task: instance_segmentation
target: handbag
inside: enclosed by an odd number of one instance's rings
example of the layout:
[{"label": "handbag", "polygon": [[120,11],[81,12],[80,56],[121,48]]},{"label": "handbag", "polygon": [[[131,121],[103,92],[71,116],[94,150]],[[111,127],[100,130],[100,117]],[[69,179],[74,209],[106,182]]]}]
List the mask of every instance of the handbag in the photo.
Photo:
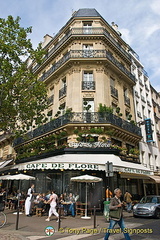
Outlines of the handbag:
[{"label": "handbag", "polygon": [[120,219],[121,215],[121,208],[117,208],[119,209],[113,209],[115,210],[110,209],[109,212],[109,217],[111,218]]}]

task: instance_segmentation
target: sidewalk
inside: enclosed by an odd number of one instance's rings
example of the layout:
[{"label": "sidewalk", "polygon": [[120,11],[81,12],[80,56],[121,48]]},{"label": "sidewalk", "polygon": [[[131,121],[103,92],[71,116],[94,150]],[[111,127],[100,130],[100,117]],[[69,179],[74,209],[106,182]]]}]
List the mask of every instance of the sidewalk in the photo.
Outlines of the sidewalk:
[{"label": "sidewalk", "polygon": [[[7,222],[0,230],[0,239],[3,240],[21,240],[32,239],[26,237],[35,236],[42,236],[40,237],[44,239],[47,237],[45,233],[45,228],[48,226],[52,226],[55,230],[54,236],[60,236],[62,237],[72,233],[76,229],[82,229],[83,227],[84,234],[87,229],[91,229],[93,232],[94,226],[94,218],[95,217],[91,216],[91,219],[82,219],[79,215],[74,218],[70,216],[64,217],[62,217],[61,227],[61,231],[62,232],[58,231],[58,224],[56,221],[56,219],[54,215],[49,223],[44,220],[48,217],[45,216],[39,217],[36,216],[28,217],[23,214],[19,214],[19,219],[18,230],[16,230],[16,223],[17,215],[13,214],[15,212],[10,210],[5,210],[5,213],[7,217]],[[102,214],[97,213],[96,220],[96,227],[97,229],[102,228],[107,228],[108,226],[108,222],[107,222]],[[132,217],[132,213],[130,213],[124,212],[124,218]]]}]

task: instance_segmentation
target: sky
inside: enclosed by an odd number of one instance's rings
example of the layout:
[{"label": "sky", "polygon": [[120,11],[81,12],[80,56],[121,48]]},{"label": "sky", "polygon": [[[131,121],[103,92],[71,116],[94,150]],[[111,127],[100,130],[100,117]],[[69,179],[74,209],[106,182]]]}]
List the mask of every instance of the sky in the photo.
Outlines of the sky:
[{"label": "sky", "polygon": [[139,56],[140,60],[149,76],[150,81],[153,87],[160,93],[160,46],[159,48],[160,40],[160,0],[85,0],[0,0],[0,17],[5,19],[9,15],[15,17],[19,16],[21,19],[20,25],[25,28],[31,26],[32,26],[32,33],[29,37],[32,41],[34,47],[38,46],[38,43],[43,41],[43,37],[47,34],[54,36],[66,23],[71,17],[73,12],[81,8],[95,8],[99,13],[108,23],[115,22],[118,26],[118,30],[122,33],[122,37]]}]

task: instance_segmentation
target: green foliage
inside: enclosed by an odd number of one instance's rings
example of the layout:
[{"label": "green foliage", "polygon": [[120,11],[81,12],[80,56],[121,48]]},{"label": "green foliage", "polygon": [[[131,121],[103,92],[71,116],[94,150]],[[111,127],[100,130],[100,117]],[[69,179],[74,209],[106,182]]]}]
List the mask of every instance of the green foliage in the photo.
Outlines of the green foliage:
[{"label": "green foliage", "polygon": [[86,100],[85,102],[84,100],[83,105],[84,110],[86,110],[88,112],[91,108],[92,107]]},{"label": "green foliage", "polygon": [[101,102],[99,105],[98,112],[101,113],[113,113],[113,108],[112,107],[108,107],[104,104],[103,106]]},{"label": "green foliage", "polygon": [[33,122],[36,126],[37,125],[45,122],[45,115],[42,113],[47,106],[47,97],[46,90],[45,86],[43,82],[38,81],[37,76],[33,74],[30,68],[28,68],[28,61],[26,60],[29,56],[34,62],[41,63],[44,53],[40,44],[35,51],[33,48],[32,44],[28,36],[32,31],[31,27],[27,28],[26,29],[20,26],[20,19],[18,16],[15,20],[11,15],[6,19],[0,18],[0,130],[9,130],[13,133],[14,132],[21,134],[28,130],[29,126],[32,126]]}]

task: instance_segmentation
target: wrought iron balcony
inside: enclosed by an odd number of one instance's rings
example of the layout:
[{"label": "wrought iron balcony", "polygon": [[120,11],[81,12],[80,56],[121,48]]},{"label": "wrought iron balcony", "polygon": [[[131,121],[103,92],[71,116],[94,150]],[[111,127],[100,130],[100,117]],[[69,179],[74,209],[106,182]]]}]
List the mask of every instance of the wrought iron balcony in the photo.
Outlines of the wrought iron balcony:
[{"label": "wrought iron balcony", "polygon": [[[86,36],[90,35],[94,36],[99,35],[105,36],[107,40],[113,44],[116,47],[130,60],[131,60],[131,57],[129,53],[123,48],[121,46],[110,34],[106,29],[102,28],[92,28],[88,30],[90,31],[86,31],[86,29],[82,28],[72,28],[74,29],[70,29],[64,37],[59,41],[55,45],[47,54],[44,59],[46,60],[48,58],[53,54],[55,53],[58,48],[70,38],[70,36],[73,36],[88,35]],[[40,65],[37,64],[32,70],[33,70],[33,72],[37,70],[38,69]],[[58,34],[54,37],[56,38]]]},{"label": "wrought iron balcony", "polygon": [[39,127],[28,133],[25,138],[26,139],[20,138],[15,139],[14,144],[15,146],[24,142],[27,140],[35,138],[47,133],[67,124],[78,124],[82,123],[83,124],[87,123],[87,124],[91,123],[102,124],[109,124],[114,125],[127,131],[137,135],[141,137],[141,129],[137,126],[115,115],[110,113],[109,114],[105,113],[91,112],[84,113],[86,112],[77,112],[75,113],[71,113],[65,114],[62,116],[47,123],[42,126]]},{"label": "wrought iron balcony", "polygon": [[64,86],[63,88],[59,90],[59,98],[61,98],[65,96],[66,96],[67,88],[67,86]]},{"label": "wrought iron balcony", "polygon": [[95,81],[82,81],[82,90],[95,90]]},{"label": "wrought iron balcony", "polygon": [[105,50],[71,50],[65,55],[56,63],[46,72],[39,78],[40,81],[44,81],[47,78],[52,74],[66,62],[70,59],[81,58],[100,58],[107,59],[113,64],[122,72],[134,82],[136,81],[135,78],[135,76],[130,72],[117,60],[107,51]]},{"label": "wrought iron balcony", "polygon": [[112,86],[110,86],[111,90],[111,95],[117,98],[118,98],[118,90]]}]

